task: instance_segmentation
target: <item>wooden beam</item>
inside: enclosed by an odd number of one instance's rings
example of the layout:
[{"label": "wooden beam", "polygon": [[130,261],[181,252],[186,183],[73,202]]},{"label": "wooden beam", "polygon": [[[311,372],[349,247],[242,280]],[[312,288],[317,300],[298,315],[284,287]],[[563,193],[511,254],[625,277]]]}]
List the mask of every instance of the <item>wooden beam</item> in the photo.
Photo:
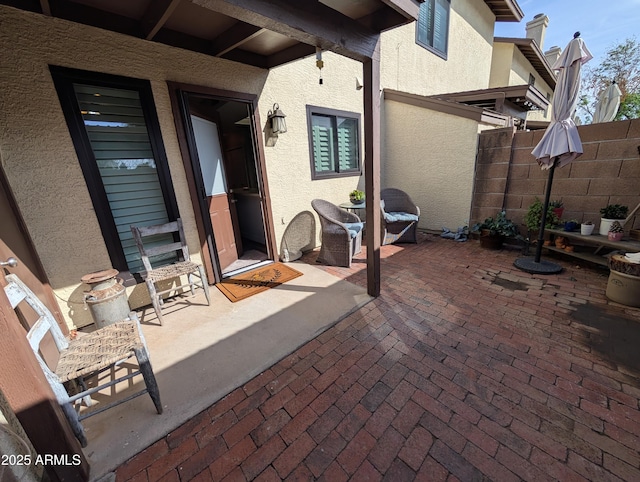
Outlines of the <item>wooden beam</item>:
[{"label": "wooden beam", "polygon": [[292,2],[288,0],[192,0],[194,4],[256,26],[276,32],[301,42],[343,55],[359,61],[364,61],[374,55],[378,34],[356,21],[317,1],[308,1]]},{"label": "wooden beam", "polygon": [[145,12],[141,21],[142,27],[146,40],[152,40],[155,35],[163,26],[169,18],[181,0],[152,0]]},{"label": "wooden beam", "polygon": [[82,4],[65,0],[49,0],[52,16],[78,23],[105,29],[136,37],[142,37],[142,33],[139,22],[137,20]]},{"label": "wooden beam", "polygon": [[[268,57],[267,62],[268,69],[274,67],[293,61],[298,60],[304,57],[314,55],[315,53],[315,47],[304,43],[299,43],[281,51],[273,54]],[[315,62],[313,64],[315,67]]]},{"label": "wooden beam", "polygon": [[266,56],[240,49],[234,49],[227,53],[222,58],[245,64],[250,65],[261,68],[266,69],[268,68],[268,59]]},{"label": "wooden beam", "polygon": [[382,0],[387,6],[399,13],[407,20],[403,23],[410,23],[410,22],[418,19],[420,4],[424,2],[424,0]]},{"label": "wooden beam", "polygon": [[221,56],[255,37],[266,30],[262,28],[240,21],[239,21],[212,41],[212,49],[211,54],[215,56]]},{"label": "wooden beam", "polygon": [[161,28],[155,36],[154,41],[168,45],[205,54],[210,54],[210,42],[206,40],[183,33],[165,28]]},{"label": "wooden beam", "polygon": [[404,23],[404,17],[396,11],[386,6],[385,7],[374,12],[364,17],[359,18],[358,22],[370,29],[374,31],[383,31],[395,27]]},{"label": "wooden beam", "polygon": [[380,158],[381,150],[380,137],[381,133],[380,124],[380,105],[381,101],[380,82],[380,39],[378,35],[372,58],[363,63],[364,93],[364,133],[365,155],[364,160],[366,211],[367,289],[369,295],[375,297],[379,296],[381,287],[380,258],[381,228],[380,201]]},{"label": "wooden beam", "polygon": [[49,2],[49,0],[40,0],[40,7],[43,15],[51,16],[51,8]]}]

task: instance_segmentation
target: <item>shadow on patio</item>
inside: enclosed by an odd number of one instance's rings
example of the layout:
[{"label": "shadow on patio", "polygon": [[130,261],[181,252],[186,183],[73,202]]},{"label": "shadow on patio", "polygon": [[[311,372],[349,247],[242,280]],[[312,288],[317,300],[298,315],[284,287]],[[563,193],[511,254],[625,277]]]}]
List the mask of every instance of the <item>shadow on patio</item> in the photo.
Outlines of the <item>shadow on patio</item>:
[{"label": "shadow on patio", "polygon": [[[233,304],[216,287],[211,287],[211,306],[207,306],[201,289],[192,297],[180,297],[169,300],[163,309],[164,326],[158,326],[152,307],[138,312],[160,390],[164,413],[157,416],[148,395],[143,396],[87,419],[84,423],[89,441],[85,453],[91,465],[92,478],[101,476],[179,426],[234,389],[245,383],[345,316],[371,300],[365,289],[339,279],[307,264],[290,264],[304,275],[282,285]],[[118,390],[134,391],[143,382],[135,378],[135,384]],[[100,393],[93,398],[108,403],[110,396]],[[125,363],[119,370],[128,370]]]},{"label": "shadow on patio", "polygon": [[[420,244],[382,247],[382,295],[317,336],[118,468],[118,480],[156,480],[165,477],[182,480],[219,480],[228,476],[235,480],[299,478],[308,479],[347,480],[355,475],[369,480],[483,480],[640,480],[640,457],[636,449],[640,430],[640,373],[636,345],[640,310],[611,303],[604,296],[607,277],[604,271],[561,261],[565,271],[553,276],[530,275],[513,268],[517,250],[483,251],[476,242],[458,243],[432,236],[422,236]],[[366,277],[362,254],[351,269],[321,267],[326,271],[364,287]],[[317,253],[309,253],[302,260],[313,264]],[[210,354],[199,352],[196,357],[205,361]]]}]

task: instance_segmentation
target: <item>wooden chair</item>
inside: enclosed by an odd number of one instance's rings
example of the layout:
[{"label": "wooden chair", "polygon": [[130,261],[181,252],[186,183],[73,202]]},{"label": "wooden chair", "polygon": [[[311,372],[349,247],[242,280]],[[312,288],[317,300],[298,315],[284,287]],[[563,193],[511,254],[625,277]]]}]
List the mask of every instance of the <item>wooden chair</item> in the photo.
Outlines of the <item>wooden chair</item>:
[{"label": "wooden chair", "polygon": [[[163,324],[161,309],[164,301],[163,295],[173,292],[189,287],[192,295],[196,294],[194,288],[199,287],[204,290],[208,306],[210,303],[209,287],[203,266],[190,261],[188,249],[185,239],[184,231],[181,219],[164,224],[142,227],[130,226],[146,271],[144,277],[156,315],[161,325]],[[178,254],[179,261],[153,268],[150,258],[170,254]],[[159,290],[156,283],[180,277],[187,276],[188,283]],[[179,241],[166,244],[157,244],[151,237],[168,233],[178,233]],[[199,282],[195,281],[194,276],[199,278]]]},{"label": "wooden chair", "polygon": [[[148,392],[159,415],[163,411],[158,388],[150,362],[146,344],[135,313],[130,313],[130,319],[117,322],[93,332],[80,335],[72,340],[67,340],[49,310],[15,274],[10,274],[5,277],[8,284],[4,289],[13,309],[22,309],[21,303],[27,303],[39,318],[27,333],[27,339],[75,435],[83,447],[87,447],[87,441],[81,421],[86,418],[125,402]],[[91,395],[116,384],[132,378],[139,374],[143,376],[145,388],[101,407],[79,413],[75,406],[83,401],[91,406]],[[99,383],[95,387],[87,388],[84,380],[110,369],[135,356],[138,362],[138,369],[114,380],[110,376],[106,382]],[[47,333],[51,334],[59,355],[57,365],[54,369],[49,367],[41,355],[39,346]]]}]

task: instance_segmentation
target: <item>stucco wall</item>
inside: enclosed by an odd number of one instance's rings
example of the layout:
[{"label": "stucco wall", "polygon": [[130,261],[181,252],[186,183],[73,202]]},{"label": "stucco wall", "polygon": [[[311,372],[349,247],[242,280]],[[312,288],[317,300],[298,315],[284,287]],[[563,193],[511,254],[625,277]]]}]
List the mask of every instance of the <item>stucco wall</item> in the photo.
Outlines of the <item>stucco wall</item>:
[{"label": "stucco wall", "polygon": [[553,90],[533,67],[519,49],[515,49],[513,59],[512,67],[510,73],[509,85],[521,85],[529,83],[529,75],[533,74],[535,81],[534,85],[543,95],[552,94]]},{"label": "stucco wall", "polygon": [[[640,144],[640,119],[579,126],[578,131],[582,141],[584,154],[570,164],[555,171],[551,194],[551,200],[561,200],[565,208],[563,219],[590,220],[598,226],[600,218],[599,209],[609,204],[624,204],[631,210],[640,202],[640,154],[637,149]],[[544,131],[519,131],[514,135],[510,128],[480,134],[477,169],[472,214],[472,222],[480,221],[506,207],[508,217],[521,224],[529,207],[536,197],[543,199],[549,172],[539,168],[531,152],[540,140]],[[626,230],[640,227],[640,216],[636,215],[625,227]]]},{"label": "stucco wall", "polygon": [[317,220],[316,245],[319,245],[319,222],[310,204],[312,199],[319,198],[338,204],[349,201],[349,192],[357,188],[364,190],[364,175],[318,180],[312,180],[306,107],[308,105],[345,111],[360,114],[361,118],[360,133],[361,161],[364,165],[363,120],[363,90],[356,90],[356,76],[362,81],[362,64],[329,52],[323,52],[324,67],[322,71],[323,84],[319,84],[319,71],[315,63],[315,56],[271,69],[261,95],[259,106],[262,113],[267,112],[276,101],[286,115],[287,133],[280,135],[274,147],[264,147],[274,220],[276,239],[280,245],[284,233],[293,218],[303,211],[311,211]]},{"label": "stucco wall", "polygon": [[[529,83],[529,73],[533,74],[535,79],[534,87],[540,91],[545,98],[549,94],[552,98],[553,90],[533,67],[520,50],[516,48],[514,51],[512,67],[510,74],[509,85],[521,85]],[[544,121],[550,120],[552,107],[547,108],[546,117],[544,110],[538,110],[527,112],[527,120]]]},{"label": "stucco wall", "polygon": [[451,3],[448,52],[448,59],[445,60],[416,43],[416,22],[383,33],[381,45],[381,62],[382,66],[381,81],[382,87],[422,95],[432,95],[440,93],[482,89],[488,87],[495,17],[484,1],[457,1]]},{"label": "stucco wall", "polygon": [[470,211],[478,128],[477,121],[398,102],[386,100],[384,109],[385,141],[383,152],[384,167],[382,183],[383,187],[396,187],[408,192],[421,210],[419,228],[439,231],[445,226],[453,229],[468,223]]},{"label": "stucco wall", "polygon": [[[348,192],[358,186],[360,176],[337,180],[311,181],[305,107],[307,103],[362,113],[362,91],[356,91],[355,76],[362,76],[361,64],[332,54],[325,54],[324,85],[319,85],[315,59],[311,58],[268,71],[57,19],[0,6],[0,48],[3,57],[0,66],[0,151],[2,164],[63,312],[70,325],[82,326],[92,321],[83,304],[83,293],[88,287],[78,282],[83,275],[110,267],[111,263],[49,71],[49,64],[150,80],[180,214],[184,221],[190,252],[198,261],[200,248],[166,82],[174,81],[258,95],[259,113],[263,127],[274,102],[278,102],[286,115],[289,131],[282,135],[274,147],[264,147],[277,242],[292,217],[302,210],[311,210],[310,200],[317,196],[339,203],[348,200]],[[149,303],[146,286],[139,285],[128,290],[130,304],[134,309]]]},{"label": "stucco wall", "polygon": [[511,71],[515,46],[513,43],[498,42],[494,42],[493,47],[493,53],[491,63],[491,70],[488,88],[500,87],[510,85],[509,82]]},{"label": "stucco wall", "polygon": [[[494,87],[511,86],[528,84],[529,80],[529,73],[533,74],[535,78],[535,87],[546,97],[547,94],[553,94],[553,90],[540,75],[517,47],[514,43],[500,42],[494,43],[494,51],[492,59],[489,87]],[[545,110],[538,110],[527,112],[527,120],[542,121],[546,121],[550,120],[551,114],[551,107],[548,108],[545,116]]]}]

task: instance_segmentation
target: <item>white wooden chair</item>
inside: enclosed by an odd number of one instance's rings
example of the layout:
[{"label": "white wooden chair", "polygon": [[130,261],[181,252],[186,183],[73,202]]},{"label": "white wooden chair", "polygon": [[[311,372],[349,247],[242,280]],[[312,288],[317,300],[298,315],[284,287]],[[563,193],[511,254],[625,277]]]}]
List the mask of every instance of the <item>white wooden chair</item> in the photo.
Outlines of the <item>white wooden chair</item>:
[{"label": "white wooden chair", "polygon": [[[21,280],[13,273],[5,276],[8,284],[4,289],[13,309],[22,309],[23,302],[29,305],[39,318],[27,333],[27,339],[52,389],[76,436],[83,447],[87,447],[87,441],[81,421],[86,418],[125,402],[148,392],[159,415],[163,412],[158,388],[150,362],[146,344],[135,313],[130,313],[130,319],[117,322],[93,332],[80,335],[72,340],[66,339],[49,310]],[[84,401],[89,406],[92,394],[134,377],[139,374],[143,376],[145,388],[100,407],[79,413],[74,406]],[[135,356],[138,362],[138,369],[116,379],[107,376],[108,381],[91,388],[86,387],[84,379],[97,375]],[[40,354],[41,342],[47,333],[51,333],[59,354],[57,366],[51,369]],[[73,394],[68,393],[65,385],[74,387]]]},{"label": "white wooden chair", "polygon": [[[203,266],[191,261],[186,242],[182,222],[180,218],[175,221],[164,224],[142,227],[130,226],[146,271],[144,277],[156,315],[161,325],[163,324],[161,309],[163,302],[163,295],[173,292],[177,295],[179,290],[189,287],[192,295],[196,294],[194,288],[199,287],[204,290],[208,306],[210,303],[209,287]],[[177,252],[179,261],[154,268],[150,258]],[[166,244],[146,243],[151,237],[168,233],[178,233],[179,241]],[[159,290],[156,283],[180,277],[187,276],[188,283]],[[199,282],[195,280],[194,276],[199,278]]]}]

